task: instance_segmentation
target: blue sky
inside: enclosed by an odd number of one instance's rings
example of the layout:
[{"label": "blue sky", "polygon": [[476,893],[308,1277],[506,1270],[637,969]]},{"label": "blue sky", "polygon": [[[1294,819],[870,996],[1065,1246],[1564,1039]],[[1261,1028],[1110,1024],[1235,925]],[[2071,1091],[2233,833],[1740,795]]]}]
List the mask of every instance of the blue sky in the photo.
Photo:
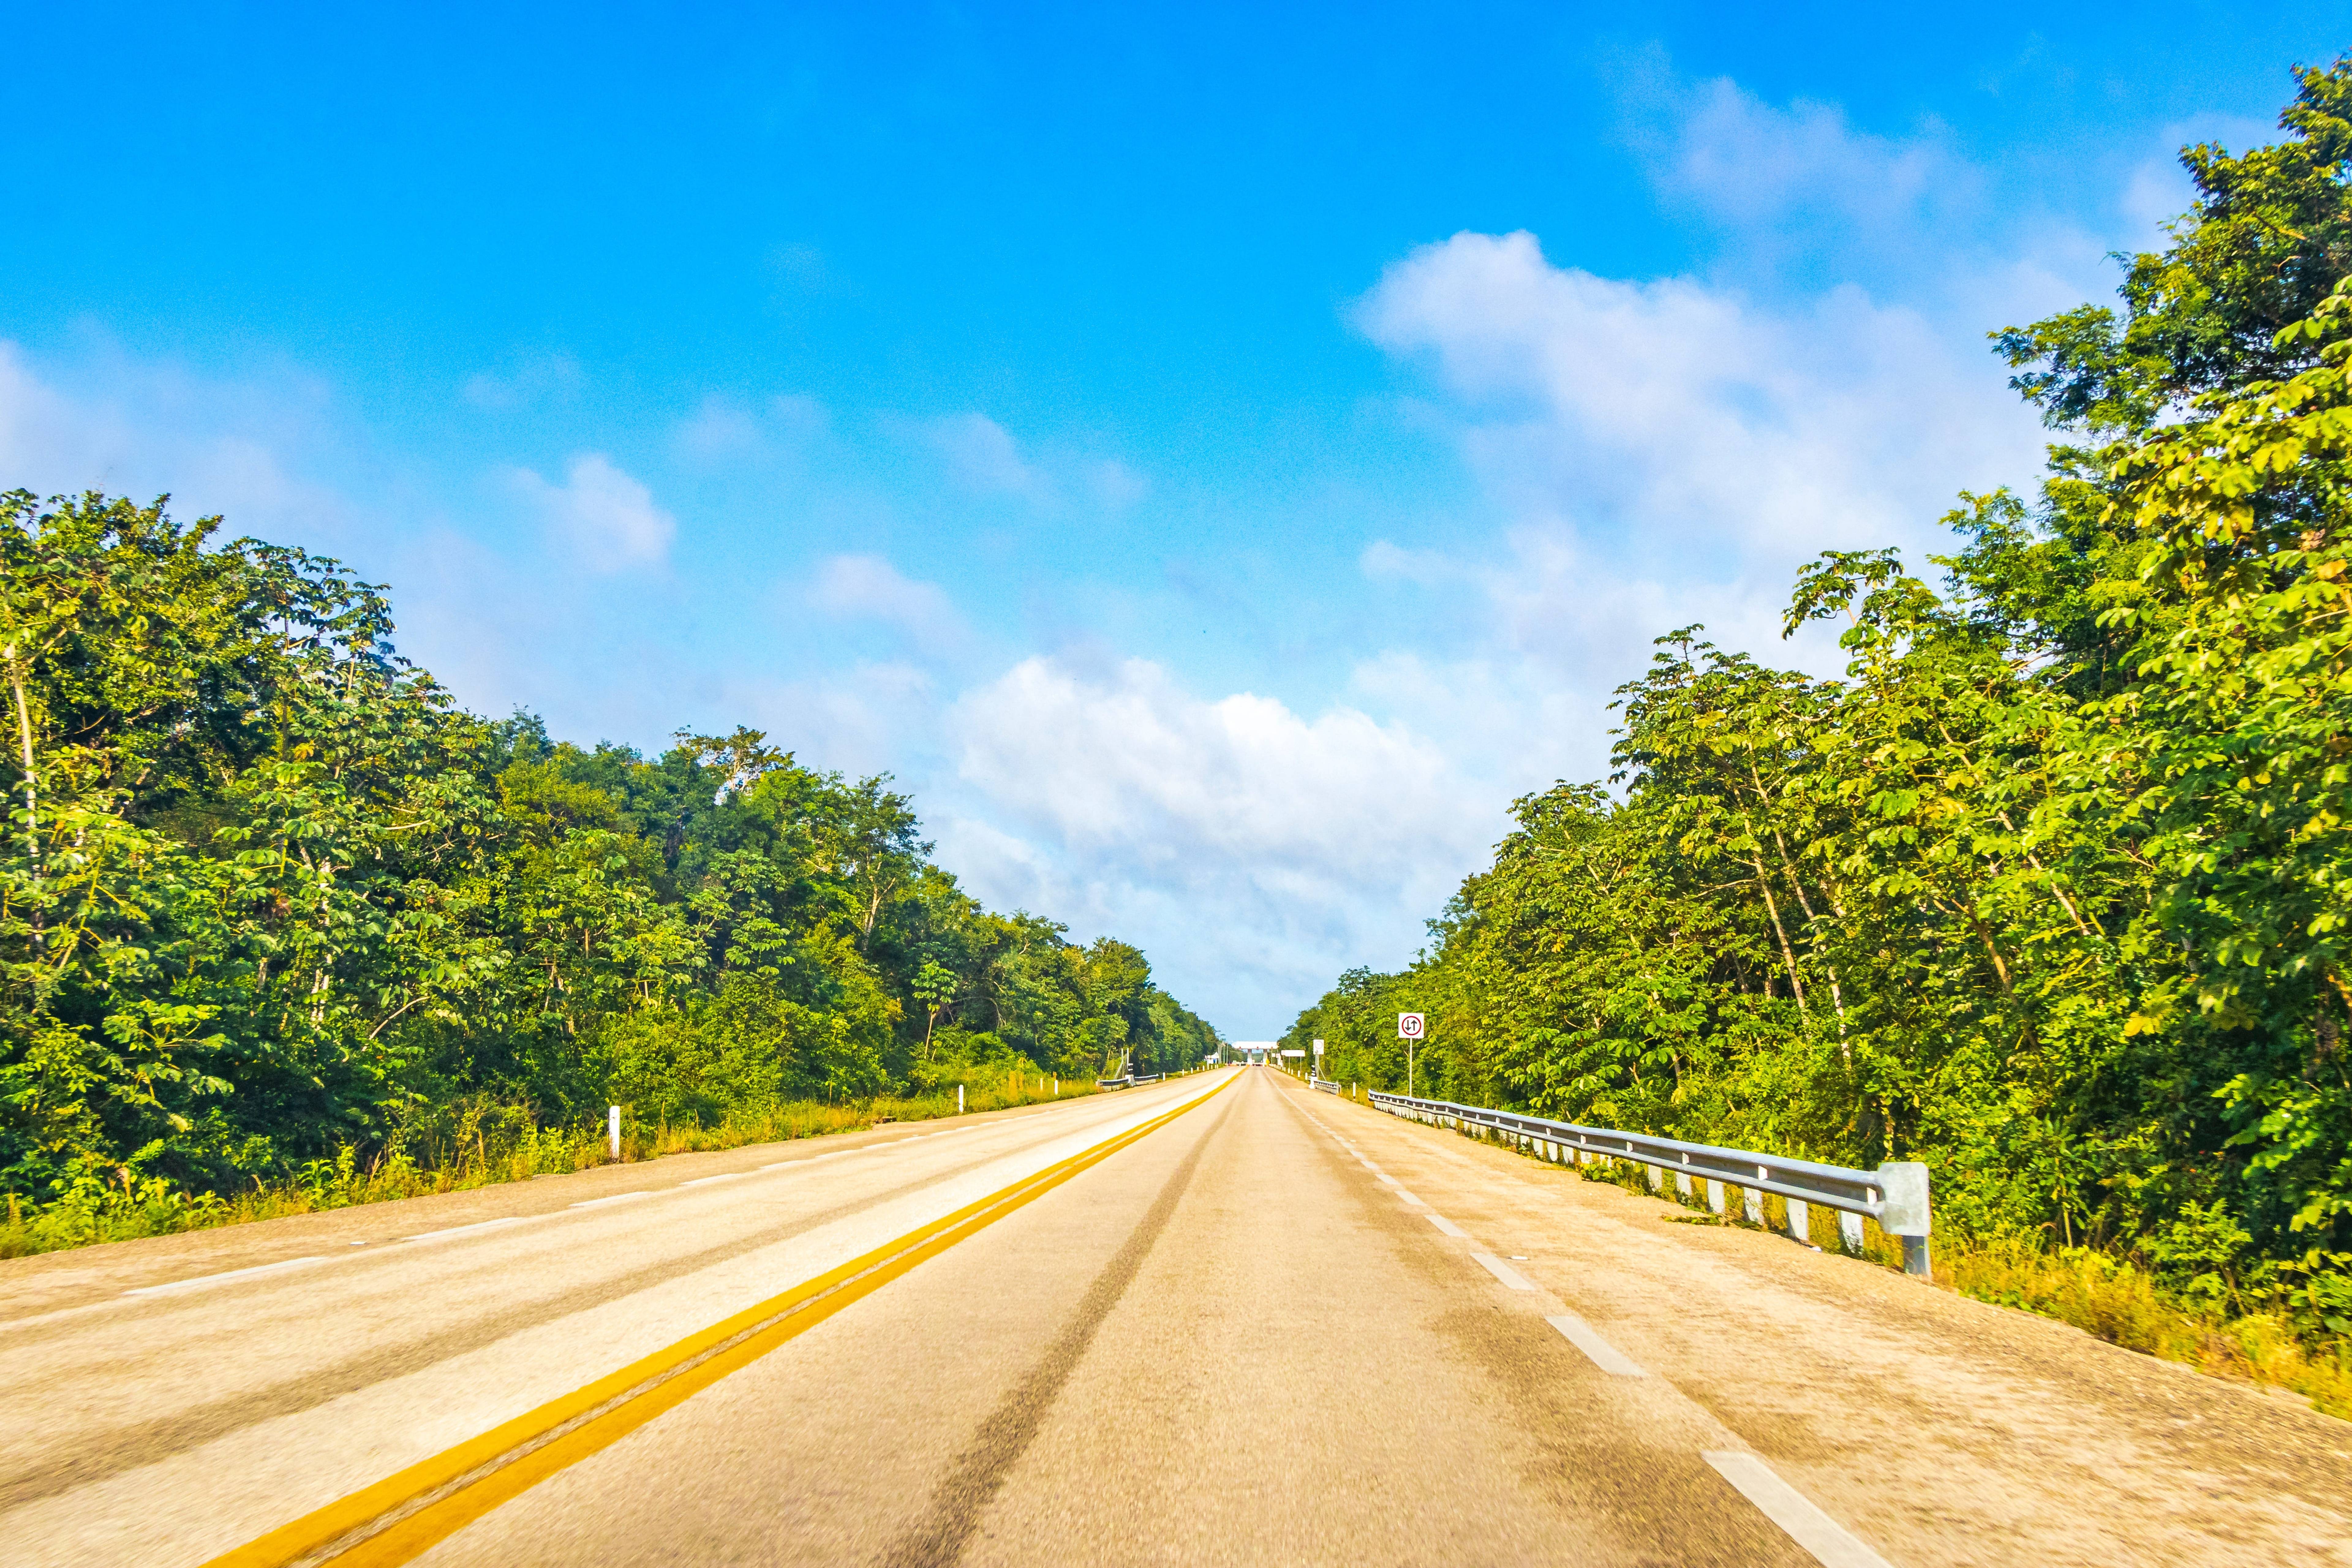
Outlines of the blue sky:
[{"label": "blue sky", "polygon": [[2187,197],[2171,153],[2188,139],[2266,140],[2293,64],[2352,47],[2346,6],[1618,7],[341,8],[6,6],[0,17],[30,79],[0,144],[14,242],[0,250],[0,486],[174,494],[179,510],[340,556],[394,588],[406,648],[483,712],[534,708],[563,736],[658,746],[673,729],[755,724],[818,765],[894,773],[917,793],[945,862],[983,897],[1141,942],[1169,986],[1236,1036],[1268,1035],[1349,963],[1394,966],[1502,830],[1513,795],[1605,767],[1609,697],[1667,627],[1703,619],[1727,643],[1829,671],[1830,649],[1776,643],[1777,610],[1795,563],[1833,545],[1927,546],[1952,490],[2030,479],[2042,437],[2006,391],[1982,333],[2113,289],[2108,250],[2148,246]]}]

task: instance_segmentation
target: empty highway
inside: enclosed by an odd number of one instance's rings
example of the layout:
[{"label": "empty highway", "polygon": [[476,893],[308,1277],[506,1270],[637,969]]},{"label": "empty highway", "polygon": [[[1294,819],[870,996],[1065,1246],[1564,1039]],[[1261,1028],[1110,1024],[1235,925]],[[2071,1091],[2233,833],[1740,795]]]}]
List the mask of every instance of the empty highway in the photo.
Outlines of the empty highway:
[{"label": "empty highway", "polygon": [[1232,1069],[1044,1107],[649,1163],[1,1264],[0,1563],[28,1564],[1120,1563],[2038,1564],[2352,1563],[2352,1426],[1760,1232],[1683,1223],[1679,1208],[1327,1095],[1268,1069]]}]

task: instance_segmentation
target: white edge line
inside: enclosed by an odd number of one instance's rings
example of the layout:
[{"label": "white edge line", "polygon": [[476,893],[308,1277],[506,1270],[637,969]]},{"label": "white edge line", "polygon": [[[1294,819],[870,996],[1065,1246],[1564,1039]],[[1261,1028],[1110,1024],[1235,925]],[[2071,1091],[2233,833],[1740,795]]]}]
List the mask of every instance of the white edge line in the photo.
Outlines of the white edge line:
[{"label": "white edge line", "polygon": [[569,1207],[573,1209],[609,1205],[654,1195],[650,1189],[616,1194],[572,1204]]},{"label": "white edge line", "polygon": [[130,1289],[121,1293],[126,1296],[140,1297],[180,1292],[301,1268],[328,1261],[327,1256],[313,1256],[285,1260],[157,1285]]},{"label": "white edge line", "polygon": [[1491,1253],[1474,1251],[1470,1256],[1507,1288],[1516,1291],[1533,1291],[1536,1288],[1533,1283]]},{"label": "white edge line", "polygon": [[1843,1528],[1776,1473],[1757,1454],[1742,1451],[1704,1451],[1702,1457],[1729,1483],[1825,1568],[1892,1568],[1885,1560]]},{"label": "white edge line", "polygon": [[751,1173],[745,1172],[731,1172],[712,1174],[703,1177],[690,1179],[678,1184],[680,1188],[717,1182],[737,1179]]},{"label": "white edge line", "polygon": [[1467,1233],[1447,1218],[1432,1211],[1425,1211],[1425,1216],[1442,1233],[1453,1237],[1466,1238]]},{"label": "white edge line", "polygon": [[507,1216],[422,1233],[402,1238],[405,1242],[416,1242],[436,1240],[488,1229],[502,1227],[520,1223],[529,1218],[541,1217],[541,1216]]},{"label": "white edge line", "polygon": [[1643,1377],[1648,1375],[1645,1369],[1627,1357],[1576,1314],[1564,1312],[1547,1316],[1546,1321],[1604,1373],[1622,1377]]}]

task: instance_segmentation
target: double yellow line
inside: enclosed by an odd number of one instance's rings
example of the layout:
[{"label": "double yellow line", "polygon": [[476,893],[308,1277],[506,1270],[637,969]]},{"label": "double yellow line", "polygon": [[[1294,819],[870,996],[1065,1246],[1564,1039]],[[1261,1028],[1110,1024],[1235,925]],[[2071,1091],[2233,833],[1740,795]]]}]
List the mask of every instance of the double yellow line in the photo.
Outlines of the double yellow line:
[{"label": "double yellow line", "polygon": [[331,1562],[339,1568],[383,1568],[408,1562],[541,1480],[605,1448],[696,1394],[1220,1093],[1227,1084],[923,1226],[487,1432],[292,1521],[212,1561],[205,1568],[278,1568]]}]

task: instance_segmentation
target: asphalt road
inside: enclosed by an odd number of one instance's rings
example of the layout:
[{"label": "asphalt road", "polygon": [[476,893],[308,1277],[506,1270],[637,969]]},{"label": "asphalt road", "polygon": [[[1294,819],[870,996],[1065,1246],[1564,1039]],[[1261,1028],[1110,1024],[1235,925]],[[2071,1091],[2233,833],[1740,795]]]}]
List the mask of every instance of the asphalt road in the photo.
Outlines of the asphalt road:
[{"label": "asphalt road", "polygon": [[374,1563],[1507,1563],[1672,1564],[2352,1563],[2352,1425],[1766,1234],[1679,1223],[1672,1206],[1244,1068],[1021,1111],[628,1166],[464,1194],[0,1264],[0,1563],[34,1564]]}]

